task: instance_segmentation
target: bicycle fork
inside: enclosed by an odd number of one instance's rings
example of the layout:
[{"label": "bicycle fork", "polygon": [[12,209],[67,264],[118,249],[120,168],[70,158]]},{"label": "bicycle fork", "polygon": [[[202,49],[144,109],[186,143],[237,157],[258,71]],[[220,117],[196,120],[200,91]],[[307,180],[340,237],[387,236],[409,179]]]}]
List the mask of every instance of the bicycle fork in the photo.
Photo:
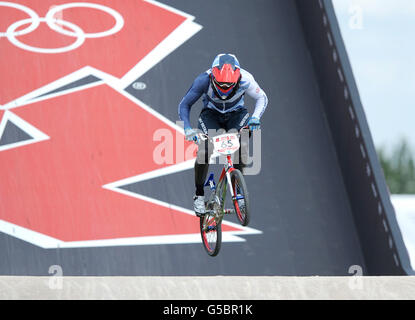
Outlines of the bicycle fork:
[{"label": "bicycle fork", "polygon": [[[207,203],[214,203],[210,212],[217,214],[217,213],[214,207],[216,204],[218,210],[219,207],[220,213],[218,213],[222,216],[228,214],[232,214],[236,211],[233,209],[224,209],[227,187],[228,185],[232,196],[232,200],[235,197],[231,183],[230,175],[230,171],[226,169],[226,173],[223,171],[218,185],[217,186],[214,180],[214,175],[215,174],[211,173],[205,184],[206,187],[210,187],[212,193]],[[224,179],[228,180],[226,185]]]}]

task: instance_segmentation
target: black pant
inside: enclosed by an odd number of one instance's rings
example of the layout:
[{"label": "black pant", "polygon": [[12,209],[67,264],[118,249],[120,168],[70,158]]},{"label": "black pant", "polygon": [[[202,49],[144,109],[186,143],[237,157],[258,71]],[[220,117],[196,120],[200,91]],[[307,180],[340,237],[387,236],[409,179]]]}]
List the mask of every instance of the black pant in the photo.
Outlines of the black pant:
[{"label": "black pant", "polygon": [[[233,130],[238,131],[247,125],[249,118],[249,114],[246,108],[223,114],[211,109],[202,109],[198,122],[198,128],[206,134],[211,136],[226,133],[224,132]],[[195,176],[196,196],[204,196],[204,184],[206,180],[209,166],[209,160],[213,150],[213,146],[208,141],[204,141],[199,146],[197,157],[195,164]],[[241,139],[241,147],[239,151],[238,158],[234,165],[236,169],[242,169],[244,165],[242,160],[247,158],[249,147],[249,143],[248,139]],[[216,130],[216,132],[212,132],[212,130]]]}]

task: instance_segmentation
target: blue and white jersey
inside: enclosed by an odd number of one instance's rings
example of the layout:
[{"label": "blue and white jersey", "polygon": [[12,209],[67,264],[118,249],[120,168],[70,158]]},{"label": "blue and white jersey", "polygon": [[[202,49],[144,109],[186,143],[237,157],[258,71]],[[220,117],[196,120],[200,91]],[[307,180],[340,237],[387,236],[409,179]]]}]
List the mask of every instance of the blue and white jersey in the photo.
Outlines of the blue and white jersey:
[{"label": "blue and white jersey", "polygon": [[241,80],[236,92],[229,100],[223,100],[216,96],[211,85],[210,78],[211,69],[198,76],[182,100],[179,105],[179,117],[184,123],[184,128],[191,128],[190,121],[190,110],[194,103],[201,97],[205,108],[209,108],[217,111],[221,113],[231,112],[245,107],[244,102],[244,96],[246,92],[247,94],[256,100],[255,109],[252,116],[260,119],[266,108],[268,103],[268,99],[264,91],[259,86],[252,75],[241,67]]}]

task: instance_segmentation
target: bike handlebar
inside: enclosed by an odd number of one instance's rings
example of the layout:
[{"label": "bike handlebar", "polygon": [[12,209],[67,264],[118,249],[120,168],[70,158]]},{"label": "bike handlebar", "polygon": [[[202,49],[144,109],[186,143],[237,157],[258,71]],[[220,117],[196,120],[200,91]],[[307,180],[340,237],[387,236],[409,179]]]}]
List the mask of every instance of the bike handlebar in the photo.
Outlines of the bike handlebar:
[{"label": "bike handlebar", "polygon": [[[198,133],[197,135],[200,140],[209,140],[211,143],[214,137],[209,137],[207,134],[203,133]],[[240,137],[242,130],[247,129],[249,129],[249,126],[245,126],[241,128],[237,134],[239,138]]]}]

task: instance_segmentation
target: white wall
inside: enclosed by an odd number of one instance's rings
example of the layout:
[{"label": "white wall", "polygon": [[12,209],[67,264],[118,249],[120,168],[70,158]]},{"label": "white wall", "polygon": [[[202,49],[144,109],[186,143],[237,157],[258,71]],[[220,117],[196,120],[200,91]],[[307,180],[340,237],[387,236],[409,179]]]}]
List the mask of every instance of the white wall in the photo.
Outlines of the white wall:
[{"label": "white wall", "polygon": [[409,254],[412,267],[415,271],[415,195],[392,195],[391,198],[392,203],[395,209],[398,222],[405,244]]}]

